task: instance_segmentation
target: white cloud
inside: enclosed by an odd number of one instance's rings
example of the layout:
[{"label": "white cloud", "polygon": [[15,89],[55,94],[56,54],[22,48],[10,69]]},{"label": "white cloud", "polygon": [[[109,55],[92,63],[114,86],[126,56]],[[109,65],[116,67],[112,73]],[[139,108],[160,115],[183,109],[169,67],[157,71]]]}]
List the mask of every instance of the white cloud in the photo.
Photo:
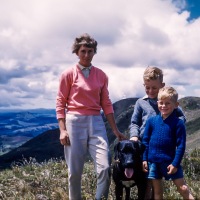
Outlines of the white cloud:
[{"label": "white cloud", "polygon": [[187,20],[190,14],[188,11],[180,12],[186,5],[184,0],[171,1],[153,0],[135,0],[101,1],[87,0],[83,1],[79,0],[18,0],[17,3],[12,0],[1,0],[0,5],[0,11],[1,15],[0,22],[0,95],[5,97],[1,102],[0,107],[45,107],[54,107],[59,77],[60,73],[66,68],[77,62],[77,56],[71,53],[71,46],[75,37],[84,32],[90,33],[98,42],[98,49],[93,61],[94,65],[103,69],[109,76],[109,82],[110,96],[113,102],[125,97],[138,97],[144,95],[142,83],[142,74],[145,68],[149,65],[155,65],[162,68],[166,75],[166,82],[177,87],[181,96],[195,96],[199,95],[198,84],[198,78],[200,74],[199,63],[200,41],[200,18],[189,23]]}]

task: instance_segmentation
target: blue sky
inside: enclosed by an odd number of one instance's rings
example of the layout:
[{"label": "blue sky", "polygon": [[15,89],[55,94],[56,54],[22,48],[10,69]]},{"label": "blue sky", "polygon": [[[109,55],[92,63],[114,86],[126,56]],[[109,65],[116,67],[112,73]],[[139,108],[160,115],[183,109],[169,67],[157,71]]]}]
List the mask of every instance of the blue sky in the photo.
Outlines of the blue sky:
[{"label": "blue sky", "polygon": [[109,85],[110,97],[113,103],[123,98],[134,97],[140,97],[144,95],[144,91],[142,79],[142,74],[146,67],[150,65],[162,68],[164,73],[164,81],[167,85],[171,85],[177,89],[180,98],[187,96],[196,96],[200,97],[200,61],[199,57],[200,49],[200,5],[199,0],[113,0],[106,1],[84,0],[16,0],[0,0],[0,47],[0,108],[54,108],[60,73],[67,68],[72,66],[78,61],[77,56],[71,53],[71,47],[74,38],[82,33],[87,32],[93,36],[98,42],[98,46],[97,53],[93,60],[93,64],[106,72],[109,77]]},{"label": "blue sky", "polygon": [[186,0],[186,8],[184,8],[190,12],[190,15],[189,20],[192,20],[198,18],[200,15],[200,1],[198,0]]}]

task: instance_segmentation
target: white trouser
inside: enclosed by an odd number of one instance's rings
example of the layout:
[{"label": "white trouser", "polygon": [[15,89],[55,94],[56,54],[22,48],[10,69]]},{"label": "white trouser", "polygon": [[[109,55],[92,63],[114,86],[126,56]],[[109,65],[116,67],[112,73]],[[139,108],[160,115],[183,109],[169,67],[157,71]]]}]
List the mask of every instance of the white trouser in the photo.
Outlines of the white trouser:
[{"label": "white trouser", "polygon": [[96,173],[97,173],[97,180],[96,199],[99,200],[104,196],[104,199],[108,197],[109,188],[110,184],[110,158],[108,142],[107,136],[104,123],[102,119],[101,115],[97,116],[85,116],[81,115],[67,114],[66,117],[66,125],[70,140],[70,146],[64,146],[65,159],[68,166],[68,174],[69,192],[69,196],[70,200],[81,200],[81,177],[85,160],[87,154],[87,149],[94,161]]}]

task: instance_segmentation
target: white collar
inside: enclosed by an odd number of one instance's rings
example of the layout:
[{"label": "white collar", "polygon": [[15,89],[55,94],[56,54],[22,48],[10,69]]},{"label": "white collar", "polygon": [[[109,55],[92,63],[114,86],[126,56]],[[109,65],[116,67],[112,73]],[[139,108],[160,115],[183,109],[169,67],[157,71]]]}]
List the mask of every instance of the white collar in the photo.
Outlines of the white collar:
[{"label": "white collar", "polygon": [[141,98],[144,100],[150,98],[146,95],[143,97]]},{"label": "white collar", "polygon": [[[149,95],[144,95],[146,96],[142,97],[143,100],[150,99],[150,100],[152,99],[147,96]],[[157,102],[157,98],[153,99],[152,100]]]},{"label": "white collar", "polygon": [[78,65],[81,70],[86,69],[92,70],[91,69],[92,65],[88,67],[85,67],[81,65],[78,63]]}]

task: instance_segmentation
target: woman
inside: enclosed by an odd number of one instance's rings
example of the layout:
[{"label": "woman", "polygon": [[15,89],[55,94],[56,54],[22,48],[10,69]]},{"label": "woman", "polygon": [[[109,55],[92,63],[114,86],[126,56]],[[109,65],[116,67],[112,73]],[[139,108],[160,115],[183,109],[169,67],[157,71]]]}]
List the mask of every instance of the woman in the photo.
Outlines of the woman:
[{"label": "woman", "polygon": [[107,199],[109,190],[110,180],[110,169],[109,148],[107,136],[103,120],[100,113],[101,108],[103,110],[114,133],[119,140],[125,139],[124,135],[120,133],[115,123],[112,104],[109,98],[108,85],[108,78],[104,72],[98,68],[93,66],[91,62],[97,50],[97,42],[86,33],[75,39],[72,49],[72,53],[76,53],[79,59],[77,65],[64,71],[61,75],[56,104],[56,110],[60,133],[60,142],[64,147],[65,159],[68,166],[69,200],[77,200],[81,199],[81,175],[82,175],[85,158],[88,150],[95,163],[95,168],[97,175],[97,182],[96,199]]}]

